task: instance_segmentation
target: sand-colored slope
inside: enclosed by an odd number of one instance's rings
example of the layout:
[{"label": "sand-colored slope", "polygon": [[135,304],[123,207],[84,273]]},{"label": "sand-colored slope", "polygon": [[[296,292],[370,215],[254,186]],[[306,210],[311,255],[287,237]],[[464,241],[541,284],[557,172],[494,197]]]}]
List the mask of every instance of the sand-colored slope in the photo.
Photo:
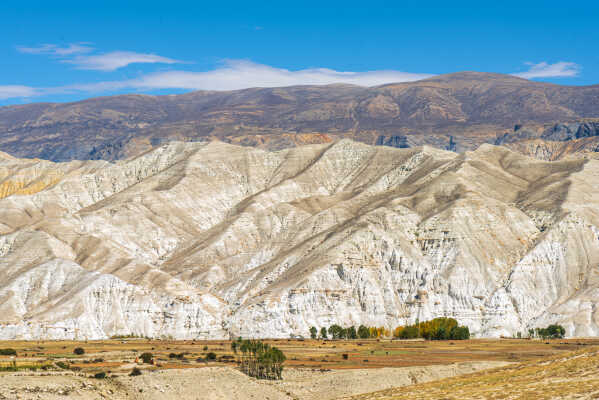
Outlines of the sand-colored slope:
[{"label": "sand-colored slope", "polygon": [[309,326],[360,325],[394,326],[437,316],[453,316],[469,326],[476,335],[488,336],[508,335],[550,322],[563,323],[571,336],[599,334],[599,317],[596,311],[599,257],[598,212],[599,165],[593,160],[546,162],[531,159],[500,147],[487,145],[461,155],[432,148],[394,149],[344,140],[272,152],[220,143],[172,143],[116,165],[101,161],[54,163],[14,159],[0,163],[5,178],[31,175],[29,187],[44,177],[61,176],[57,181],[28,192],[7,189],[0,205],[0,338],[35,337],[95,338],[134,333],[146,336],[170,336],[182,338],[241,336],[287,337],[291,334],[308,335]]}]

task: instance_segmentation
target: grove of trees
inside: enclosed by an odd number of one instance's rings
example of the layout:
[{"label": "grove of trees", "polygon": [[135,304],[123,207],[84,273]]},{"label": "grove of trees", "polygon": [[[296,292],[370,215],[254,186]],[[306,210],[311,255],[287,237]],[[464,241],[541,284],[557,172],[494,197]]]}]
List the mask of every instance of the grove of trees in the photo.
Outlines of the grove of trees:
[{"label": "grove of trees", "polygon": [[421,322],[411,325],[397,327],[392,333],[384,327],[368,327],[361,324],[357,329],[353,326],[345,328],[335,324],[331,325],[328,329],[325,327],[321,327],[320,331],[315,327],[310,327],[310,334],[313,339],[317,339],[317,333],[320,332],[319,338],[324,339],[332,338],[333,339],[365,339],[387,337],[393,337],[402,339],[423,338],[429,340],[461,340],[470,338],[469,328],[465,326],[460,326],[456,320],[452,318],[440,317],[429,321]]},{"label": "grove of trees", "polygon": [[565,335],[565,329],[563,326],[556,324],[552,324],[545,328],[537,328],[529,330],[529,337],[536,337],[544,339],[557,338],[563,338]]},{"label": "grove of trees", "polygon": [[283,363],[286,359],[282,351],[275,347],[257,340],[243,340],[240,338],[231,344],[231,348],[235,354],[241,351],[241,358],[240,362],[241,370],[248,375],[260,379],[269,379],[273,380],[282,379]]},{"label": "grove of trees", "polygon": [[394,337],[403,339],[422,338],[429,340],[465,340],[470,338],[469,328],[465,326],[460,326],[456,320],[452,318],[440,317],[429,321],[420,322],[412,325],[402,326],[397,327],[394,331]]},{"label": "grove of trees", "polygon": [[[319,332],[316,327],[310,327],[310,334],[313,339],[319,338],[322,339],[328,339],[329,335],[333,339],[356,339],[360,338],[362,339],[386,337],[390,336],[390,331],[383,327],[368,327],[361,325],[357,328],[354,326],[344,328],[339,325],[335,324],[327,328],[322,326]],[[319,337],[316,333],[320,332]]]}]

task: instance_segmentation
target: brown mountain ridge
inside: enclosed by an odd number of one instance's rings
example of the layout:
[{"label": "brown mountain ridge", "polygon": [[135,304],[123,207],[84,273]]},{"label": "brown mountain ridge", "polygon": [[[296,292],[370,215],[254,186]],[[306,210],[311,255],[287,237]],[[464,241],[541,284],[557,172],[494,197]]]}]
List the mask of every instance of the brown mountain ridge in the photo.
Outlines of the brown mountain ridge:
[{"label": "brown mountain ridge", "polygon": [[[599,133],[599,86],[565,86],[531,81],[508,75],[474,72],[459,72],[414,82],[390,84],[376,87],[362,87],[350,85],[300,86],[277,88],[255,88],[232,91],[197,91],[179,95],[156,96],[142,95],[126,95],[94,98],[72,103],[38,103],[0,108],[0,150],[18,157],[33,157],[58,161],[95,159],[116,160],[138,155],[162,143],[173,141],[201,141],[218,139],[226,142],[275,150],[303,144],[325,143],[340,138],[348,138],[365,143],[409,147],[424,145],[461,152],[477,148],[482,143],[503,144],[520,151],[537,148],[528,141],[557,142],[581,139],[577,132],[582,130],[584,137],[596,137]],[[552,134],[558,126],[570,126],[571,134]],[[565,154],[543,151],[544,159],[561,158]],[[594,152],[598,143],[593,139],[582,150]],[[568,146],[579,150],[582,146]]]}]

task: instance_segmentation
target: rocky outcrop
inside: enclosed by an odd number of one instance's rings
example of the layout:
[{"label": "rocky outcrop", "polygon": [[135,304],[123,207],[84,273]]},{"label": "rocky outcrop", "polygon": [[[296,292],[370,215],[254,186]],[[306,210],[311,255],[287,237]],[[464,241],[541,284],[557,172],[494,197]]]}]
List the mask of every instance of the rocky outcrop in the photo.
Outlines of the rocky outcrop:
[{"label": "rocky outcrop", "polygon": [[0,166],[4,197],[0,202],[0,338],[100,338],[120,334],[183,338],[308,336],[309,326],[366,324],[391,327],[439,316],[455,317],[479,336],[507,335],[552,322],[563,323],[569,335],[599,335],[598,297],[599,293],[599,160],[544,162],[528,158],[502,147],[483,145],[477,151],[461,154],[425,147],[399,149],[344,140],[326,144],[310,145],[273,152],[216,142],[165,144],[142,156],[113,164],[102,161],[58,163],[1,157]]}]

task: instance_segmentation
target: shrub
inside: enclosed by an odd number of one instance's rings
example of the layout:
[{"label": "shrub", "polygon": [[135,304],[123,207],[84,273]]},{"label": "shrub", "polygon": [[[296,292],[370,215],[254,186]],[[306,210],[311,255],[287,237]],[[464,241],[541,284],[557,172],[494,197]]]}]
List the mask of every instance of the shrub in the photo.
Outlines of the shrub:
[{"label": "shrub", "polygon": [[75,348],[73,352],[77,355],[81,355],[85,354],[85,350],[83,348],[79,347],[78,347],[76,348]]},{"label": "shrub", "polygon": [[129,376],[138,376],[142,374],[141,370],[139,368],[135,367],[131,370]]},{"label": "shrub", "polygon": [[153,358],[153,354],[148,352],[144,352],[146,353],[142,353],[140,357],[142,359],[143,363],[150,364]]},{"label": "shrub", "polygon": [[62,361],[59,361],[55,363],[56,366],[62,369],[68,369],[70,368],[68,364]]},{"label": "shrub", "polygon": [[0,356],[15,356],[17,355],[17,351],[14,349],[0,349]]},{"label": "shrub", "polygon": [[208,346],[206,344],[203,348],[204,351],[207,351],[208,350]]},{"label": "shrub", "polygon": [[6,348],[4,349],[0,349],[0,355],[9,356],[16,356],[17,354],[16,350],[15,350],[11,348]]},{"label": "shrub", "polygon": [[174,353],[170,353],[168,357],[172,359],[172,358],[176,358],[178,356]]},{"label": "shrub", "polygon": [[214,352],[210,352],[206,355],[206,359],[212,361],[216,360],[216,354]]},{"label": "shrub", "polygon": [[97,379],[105,379],[106,377],[106,373],[104,372],[99,372],[95,374],[94,373],[94,378]]},{"label": "shrub", "polygon": [[347,353],[343,353],[342,356],[342,357],[344,360],[348,360],[349,355]]}]

